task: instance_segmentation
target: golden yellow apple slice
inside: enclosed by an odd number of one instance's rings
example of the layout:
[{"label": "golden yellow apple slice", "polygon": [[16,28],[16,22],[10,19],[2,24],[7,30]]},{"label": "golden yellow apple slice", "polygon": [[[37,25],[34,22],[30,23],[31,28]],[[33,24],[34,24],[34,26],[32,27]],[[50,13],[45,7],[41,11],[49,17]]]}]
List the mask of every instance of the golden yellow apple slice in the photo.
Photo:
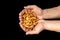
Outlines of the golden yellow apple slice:
[{"label": "golden yellow apple slice", "polygon": [[33,12],[31,12],[27,10],[27,12],[26,10],[22,16],[22,21],[23,19],[22,23],[23,27],[30,29],[34,28],[37,24],[38,23],[38,19],[37,15]]}]

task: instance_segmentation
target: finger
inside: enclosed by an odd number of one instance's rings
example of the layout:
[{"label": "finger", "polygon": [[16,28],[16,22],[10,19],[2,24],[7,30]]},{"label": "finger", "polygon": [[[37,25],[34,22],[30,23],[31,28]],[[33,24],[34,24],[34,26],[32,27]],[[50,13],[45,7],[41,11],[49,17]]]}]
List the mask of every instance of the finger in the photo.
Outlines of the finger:
[{"label": "finger", "polygon": [[37,6],[35,5],[29,5],[27,6],[23,7],[25,8],[33,8]]},{"label": "finger", "polygon": [[19,14],[19,16],[23,15],[24,14],[24,10],[22,10]]},{"label": "finger", "polygon": [[27,10],[27,9],[23,9],[19,14],[20,18]]},{"label": "finger", "polygon": [[19,24],[20,26],[23,30],[24,31],[26,32],[26,29],[23,27],[21,21]]},{"label": "finger", "polygon": [[22,21],[22,17],[19,17],[19,21]]},{"label": "finger", "polygon": [[30,35],[35,34],[40,34],[36,31],[29,31],[25,33],[27,34],[25,35],[29,35],[30,33]]},{"label": "finger", "polygon": [[19,20],[22,21],[22,17],[24,13],[26,10],[27,9],[23,9],[19,14]]}]

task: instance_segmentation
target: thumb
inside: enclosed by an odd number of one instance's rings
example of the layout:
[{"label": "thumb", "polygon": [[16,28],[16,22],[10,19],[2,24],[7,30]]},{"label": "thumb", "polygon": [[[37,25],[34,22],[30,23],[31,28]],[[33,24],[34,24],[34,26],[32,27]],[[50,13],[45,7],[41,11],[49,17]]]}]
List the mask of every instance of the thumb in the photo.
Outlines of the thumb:
[{"label": "thumb", "polygon": [[29,35],[35,34],[39,34],[39,32],[32,30],[34,31],[30,31],[26,32],[26,35],[28,35],[31,34]]}]

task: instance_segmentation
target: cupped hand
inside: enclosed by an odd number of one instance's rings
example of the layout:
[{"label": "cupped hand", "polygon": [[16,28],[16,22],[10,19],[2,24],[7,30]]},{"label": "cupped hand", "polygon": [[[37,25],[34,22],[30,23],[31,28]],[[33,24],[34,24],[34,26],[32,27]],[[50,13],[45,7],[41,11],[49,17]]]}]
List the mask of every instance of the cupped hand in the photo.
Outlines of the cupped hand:
[{"label": "cupped hand", "polygon": [[42,17],[42,9],[35,5],[30,5],[23,7],[26,9],[31,8],[29,9],[33,9],[31,10],[36,13],[36,14],[39,19],[38,24],[32,29],[34,30],[27,31],[27,29],[22,26],[22,15],[25,13],[23,12],[27,10],[22,10],[19,14],[20,23],[19,23],[21,27],[26,33],[26,35],[31,34],[38,34],[44,29],[43,24],[44,21]]},{"label": "cupped hand", "polygon": [[27,9],[29,8],[33,10],[32,11],[36,13],[37,17],[40,19],[42,19],[42,14],[43,16],[42,9],[41,8],[35,5],[30,5],[23,7]]}]

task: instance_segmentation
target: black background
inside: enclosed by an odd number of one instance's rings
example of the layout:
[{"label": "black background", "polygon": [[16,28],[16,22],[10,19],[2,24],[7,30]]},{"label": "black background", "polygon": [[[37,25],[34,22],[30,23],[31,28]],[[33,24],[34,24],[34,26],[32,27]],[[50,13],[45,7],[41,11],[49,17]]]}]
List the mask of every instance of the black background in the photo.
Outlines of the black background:
[{"label": "black background", "polygon": [[[14,12],[16,13],[10,13],[11,15],[10,16],[11,20],[10,18],[11,23],[10,21],[11,24],[7,27],[9,27],[8,30],[9,30],[8,33],[8,40],[13,40],[11,39],[16,40],[36,40],[34,39],[39,40],[60,40],[60,34],[56,32],[45,30],[40,33],[41,34],[35,35],[25,35],[25,32],[20,28],[19,24],[19,20],[18,16],[19,18],[19,13],[23,8],[24,6],[31,5],[36,5],[43,9],[55,7],[59,5],[60,5],[60,1],[56,0],[16,0],[15,6],[16,4],[15,8],[16,7]],[[60,20],[58,19],[49,19],[52,20]],[[48,18],[47,20],[49,20]]]}]

